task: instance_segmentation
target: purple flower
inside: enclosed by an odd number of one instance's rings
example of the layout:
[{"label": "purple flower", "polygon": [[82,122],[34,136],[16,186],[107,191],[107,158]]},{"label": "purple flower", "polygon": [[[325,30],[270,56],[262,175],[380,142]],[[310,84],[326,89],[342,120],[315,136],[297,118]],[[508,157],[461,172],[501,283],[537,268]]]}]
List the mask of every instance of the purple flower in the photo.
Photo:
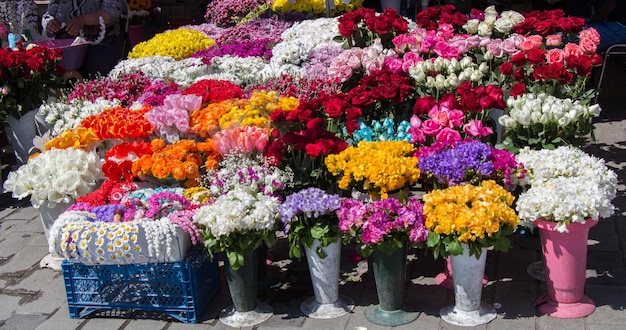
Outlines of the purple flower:
[{"label": "purple flower", "polygon": [[279,215],[285,227],[285,232],[288,233],[291,221],[297,221],[298,217],[302,216],[310,219],[315,218],[320,218],[327,215],[332,215],[341,205],[341,197],[334,194],[328,194],[319,188],[311,187],[292,194],[288,196],[279,208]]},{"label": "purple flower", "polygon": [[466,142],[461,142],[425,156],[419,160],[419,166],[423,177],[435,184],[447,186],[468,183],[476,183],[489,178],[494,174],[494,167],[492,154],[490,146],[480,141],[470,141]]}]

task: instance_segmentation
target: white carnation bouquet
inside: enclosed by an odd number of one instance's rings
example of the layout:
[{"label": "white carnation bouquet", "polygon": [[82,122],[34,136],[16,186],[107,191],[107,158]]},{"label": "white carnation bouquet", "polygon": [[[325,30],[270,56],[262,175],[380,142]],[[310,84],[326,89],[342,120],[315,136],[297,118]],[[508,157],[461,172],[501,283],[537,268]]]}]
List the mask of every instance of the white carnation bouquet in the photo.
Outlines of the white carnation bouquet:
[{"label": "white carnation bouquet", "polygon": [[515,207],[521,220],[530,226],[537,219],[558,222],[556,229],[561,232],[567,232],[567,225],[571,223],[584,223],[589,220],[596,221],[600,218],[610,217],[616,209],[611,202],[616,196],[617,186],[617,176],[615,172],[606,167],[604,160],[588,154],[579,149],[569,146],[563,146],[555,149],[532,150],[528,148],[521,149],[516,158],[518,162],[523,163],[528,172],[525,178],[528,189],[519,196]]}]

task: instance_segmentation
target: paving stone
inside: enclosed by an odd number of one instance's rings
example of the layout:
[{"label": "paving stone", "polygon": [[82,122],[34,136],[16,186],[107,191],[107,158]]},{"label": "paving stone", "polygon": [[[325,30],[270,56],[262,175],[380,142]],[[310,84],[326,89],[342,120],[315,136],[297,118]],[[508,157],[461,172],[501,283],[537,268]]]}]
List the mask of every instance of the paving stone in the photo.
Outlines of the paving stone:
[{"label": "paving stone", "polygon": [[57,284],[63,285],[63,281],[62,276],[59,272],[46,268],[38,268],[30,273],[26,273],[26,275],[17,282],[10,286],[6,287],[7,289],[14,290],[20,288],[27,288],[30,290],[42,290],[48,286],[52,282],[61,282]]},{"label": "paving stone", "polygon": [[570,330],[585,330],[585,322],[584,318],[572,319],[567,319],[555,318],[543,315],[537,318],[536,327],[537,330],[561,330],[565,329]]},{"label": "paving stone", "polygon": [[621,286],[619,287],[613,286],[591,285],[587,284],[585,288],[585,294],[591,298],[595,303],[597,307],[595,312],[586,318],[587,324],[604,324],[608,325],[615,324],[626,324],[626,313],[623,312],[626,307],[626,300],[623,298],[626,297],[626,287]]},{"label": "paving stone", "polygon": [[2,327],[3,330],[14,330],[35,329],[49,317],[46,315],[19,314],[13,314],[10,318],[6,320]]},{"label": "paving stone", "polygon": [[493,305],[496,307],[500,306],[497,310],[499,314],[503,314],[504,318],[508,320],[509,319],[528,318],[532,320],[536,314],[535,308],[534,304],[538,296],[537,289],[538,285],[534,282],[508,282],[502,281],[495,284],[495,297]]},{"label": "paving stone", "polygon": [[73,319],[69,317],[69,311],[66,304],[59,308],[47,319],[36,328],[36,330],[48,330],[52,329],[65,330],[75,329],[79,328],[81,324],[82,324],[88,321],[81,319]]},{"label": "paving stone", "polygon": [[112,318],[89,318],[85,324],[84,329],[112,330],[117,330],[122,329],[122,327],[128,320],[124,319]]},{"label": "paving stone", "polygon": [[158,320],[143,320],[139,319],[137,320],[133,320],[127,324],[122,328],[125,330],[161,330],[165,328],[169,323]]},{"label": "paving stone", "polygon": [[496,275],[493,280],[507,281],[511,280],[518,281],[534,281],[535,279],[528,275],[527,269],[529,265],[541,259],[541,254],[539,251],[520,248],[513,248],[505,253],[499,253],[498,258],[498,270]]},{"label": "paving stone", "polygon": [[35,247],[29,244],[23,244],[22,242],[21,246],[22,248],[16,252],[14,256],[6,263],[0,266],[0,273],[11,272],[15,272],[24,270],[28,269],[32,267],[38,267],[40,260],[49,252],[39,247]]},{"label": "paving stone", "polygon": [[38,313],[51,314],[62,306],[67,304],[67,298],[64,284],[62,278],[49,282],[40,292],[42,294],[32,301],[23,304],[15,311],[22,314],[34,314]]},{"label": "paving stone", "polygon": [[616,226],[614,220],[606,219],[601,219],[598,224],[590,228],[588,243],[588,251],[619,251],[619,240]]},{"label": "paving stone", "polygon": [[26,208],[21,208],[11,213],[4,217],[4,219],[11,220],[20,220],[18,219],[27,220],[31,220],[37,217],[39,217],[39,211],[33,207],[24,207]]},{"label": "paving stone", "polygon": [[346,325],[350,318],[354,317],[355,312],[348,314],[336,318],[330,319],[320,319],[306,318],[303,323],[300,329],[307,330],[335,329],[355,329],[353,328],[348,328]]},{"label": "paving stone", "polygon": [[[41,240],[43,235],[32,235],[25,233],[15,231],[0,241],[0,256],[7,257],[15,254],[26,246],[30,244],[37,239]],[[3,271],[0,267],[0,272],[4,272]]]},{"label": "paving stone", "polygon": [[19,306],[20,297],[11,295],[4,294],[0,294],[0,320],[5,320],[9,318],[15,311]]},{"label": "paving stone", "polygon": [[25,226],[28,222],[28,220],[2,220],[0,223],[0,240],[12,234],[17,231],[21,227]]},{"label": "paving stone", "polygon": [[[588,274],[587,283],[591,284],[612,285],[626,285],[626,267],[624,264],[624,256],[623,252],[588,251],[587,262],[587,266]],[[621,241],[626,242],[626,238]],[[589,272],[590,269],[594,272]]]},{"label": "paving stone", "polygon": [[[196,323],[198,324],[188,324],[178,322],[174,323],[171,323],[167,329],[168,330],[195,330],[218,329],[235,329],[219,323],[213,324]],[[245,330],[252,329],[252,326],[247,328],[241,328],[241,330]]]}]

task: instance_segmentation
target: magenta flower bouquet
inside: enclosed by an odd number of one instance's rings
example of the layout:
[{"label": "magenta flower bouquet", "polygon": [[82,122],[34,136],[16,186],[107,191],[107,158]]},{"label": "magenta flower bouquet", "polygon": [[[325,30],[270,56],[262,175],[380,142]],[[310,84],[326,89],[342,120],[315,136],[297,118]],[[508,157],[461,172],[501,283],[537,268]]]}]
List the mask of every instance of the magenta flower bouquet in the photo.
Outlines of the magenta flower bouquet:
[{"label": "magenta flower bouquet", "polygon": [[347,241],[353,236],[360,246],[362,255],[367,258],[375,249],[379,249],[387,254],[391,254],[395,250],[402,247],[408,242],[415,244],[423,243],[428,236],[428,232],[424,224],[423,205],[416,197],[409,197],[405,205],[397,199],[390,198],[368,202],[348,198],[344,199],[337,213],[339,220],[339,230],[350,235],[345,236]]}]

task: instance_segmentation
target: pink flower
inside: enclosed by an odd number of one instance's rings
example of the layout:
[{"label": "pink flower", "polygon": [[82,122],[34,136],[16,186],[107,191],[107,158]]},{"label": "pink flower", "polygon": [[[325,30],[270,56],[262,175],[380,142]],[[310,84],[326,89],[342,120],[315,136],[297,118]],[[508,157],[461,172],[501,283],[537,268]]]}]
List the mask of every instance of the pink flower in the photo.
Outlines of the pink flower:
[{"label": "pink flower", "polygon": [[476,137],[484,137],[493,134],[493,130],[489,127],[484,126],[482,121],[478,120],[473,120],[463,126],[463,131],[467,134]]},{"label": "pink flower", "polygon": [[393,73],[398,74],[403,72],[403,60],[396,56],[394,57],[390,57],[385,59],[383,64],[383,68],[390,69]]},{"label": "pink flower", "polygon": [[542,46],[542,37],[538,35],[532,35],[524,38],[524,40],[519,44],[519,48],[523,51],[526,52],[534,48],[538,48]]},{"label": "pink flower", "polygon": [[582,39],[589,39],[595,43],[597,46],[600,42],[600,36],[598,32],[592,27],[591,27],[581,31],[579,34],[579,38]]},{"label": "pink flower", "polygon": [[449,115],[449,111],[437,111],[430,115],[431,119],[439,124],[439,125],[443,127],[447,127],[451,126]]},{"label": "pink flower", "polygon": [[592,54],[597,52],[597,43],[595,42],[590,38],[581,38],[579,41],[579,45],[582,50],[586,53]]},{"label": "pink flower", "polygon": [[558,63],[563,63],[565,56],[565,54],[563,50],[558,48],[554,48],[549,50],[548,50],[546,54],[546,59],[549,64]]},{"label": "pink flower", "polygon": [[436,136],[436,141],[440,143],[446,143],[457,142],[461,141],[461,136],[459,132],[450,128],[445,127],[447,128],[442,129]]},{"label": "pink flower", "polygon": [[463,123],[465,116],[464,112],[460,110],[452,110],[451,112],[450,110],[448,116],[452,125],[451,128],[460,127]]},{"label": "pink flower", "polygon": [[566,57],[575,56],[579,56],[584,54],[584,52],[580,46],[576,44],[572,43],[567,43],[564,48],[563,50],[565,54]]},{"label": "pink flower", "polygon": [[501,43],[499,40],[495,39],[493,41],[488,44],[487,45],[487,50],[491,52],[494,56],[494,57],[498,58],[502,57],[504,53],[502,48],[501,47]]},{"label": "pink flower", "polygon": [[552,47],[560,46],[562,43],[562,36],[558,34],[553,34],[555,35],[550,35],[546,37],[546,45]]},{"label": "pink flower", "polygon": [[218,132],[214,135],[213,140],[220,154],[225,155],[231,152],[235,152],[245,154],[251,154],[255,152],[263,152],[268,142],[269,135],[267,130],[256,126],[241,126],[227,129]]},{"label": "pink flower", "polygon": [[403,55],[403,59],[402,70],[406,73],[408,73],[409,68],[417,64],[418,63],[423,61],[423,60],[418,53],[412,52],[407,52]]},{"label": "pink flower", "polygon": [[504,40],[503,41],[500,46],[504,54],[508,55],[512,55],[517,54],[518,50],[516,46],[515,41],[513,38],[508,38]]},{"label": "pink flower", "polygon": [[443,127],[437,121],[430,119],[428,119],[422,123],[422,130],[425,135],[430,136],[434,136],[438,134],[442,129]]},{"label": "pink flower", "polygon": [[155,127],[155,133],[169,142],[178,141],[181,133],[187,133],[189,130],[189,114],[194,111],[200,109],[202,104],[202,97],[192,94],[185,95],[179,94],[170,94],[165,99],[162,106],[158,106],[147,112],[145,115],[149,123]]}]

